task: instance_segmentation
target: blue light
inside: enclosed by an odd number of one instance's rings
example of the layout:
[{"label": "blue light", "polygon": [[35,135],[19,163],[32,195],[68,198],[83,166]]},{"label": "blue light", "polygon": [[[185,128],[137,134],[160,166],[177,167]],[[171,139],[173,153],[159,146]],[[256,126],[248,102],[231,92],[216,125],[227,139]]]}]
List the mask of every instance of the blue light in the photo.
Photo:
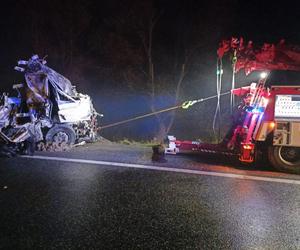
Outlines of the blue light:
[{"label": "blue light", "polygon": [[255,113],[263,113],[264,111],[264,107],[259,107],[252,109],[252,111],[250,112]]}]

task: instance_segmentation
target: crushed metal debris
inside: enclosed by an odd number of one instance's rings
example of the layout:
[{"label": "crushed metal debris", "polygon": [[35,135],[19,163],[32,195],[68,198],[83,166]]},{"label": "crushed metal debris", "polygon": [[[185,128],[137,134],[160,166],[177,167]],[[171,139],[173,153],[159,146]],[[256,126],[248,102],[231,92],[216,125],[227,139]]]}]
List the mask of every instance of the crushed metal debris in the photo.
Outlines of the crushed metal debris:
[{"label": "crushed metal debris", "polygon": [[18,84],[14,84],[13,88],[18,94],[12,97],[7,93],[3,93],[0,102],[0,154],[11,157],[15,154],[33,154],[35,149],[42,151],[64,151],[76,146],[81,145],[82,141],[93,142],[97,139],[97,116],[104,116],[98,113],[93,106],[90,96],[77,92],[75,86],[73,86],[69,80],[46,65],[46,61],[35,55],[28,60],[20,60],[14,69],[24,74],[25,83]]}]

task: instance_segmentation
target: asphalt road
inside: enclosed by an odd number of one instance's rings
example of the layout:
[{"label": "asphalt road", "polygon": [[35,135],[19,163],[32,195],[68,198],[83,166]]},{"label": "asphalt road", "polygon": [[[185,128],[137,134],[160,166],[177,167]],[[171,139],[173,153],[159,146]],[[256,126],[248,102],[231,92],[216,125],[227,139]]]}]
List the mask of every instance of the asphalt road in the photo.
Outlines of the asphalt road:
[{"label": "asphalt road", "polygon": [[[178,156],[167,156],[167,163],[151,163],[151,149],[143,147],[93,144],[66,152],[39,153],[39,157],[57,157],[71,160],[26,158],[0,159],[0,249],[7,249],[300,249],[300,176],[283,174],[273,171],[268,165],[259,170],[248,168],[239,168],[221,159],[203,159]],[[102,161],[120,162],[112,166]],[[148,169],[151,164],[155,169]],[[195,172],[187,172],[190,168]],[[94,162],[84,162],[90,159]]]}]

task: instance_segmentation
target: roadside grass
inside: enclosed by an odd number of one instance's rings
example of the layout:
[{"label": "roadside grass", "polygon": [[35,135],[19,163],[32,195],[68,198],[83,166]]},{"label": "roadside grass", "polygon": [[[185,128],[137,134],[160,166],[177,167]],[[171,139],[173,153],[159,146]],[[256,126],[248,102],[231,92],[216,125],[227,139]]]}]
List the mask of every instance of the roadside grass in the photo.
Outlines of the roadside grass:
[{"label": "roadside grass", "polygon": [[157,145],[160,144],[158,141],[154,140],[141,140],[139,141],[126,138],[124,138],[122,139],[117,141],[117,143],[125,145],[133,145],[137,146],[152,147]]},{"label": "roadside grass", "polygon": [[[154,138],[155,139],[149,140],[137,140],[126,138],[122,138],[124,139],[116,140],[115,142],[120,144],[127,145],[133,145],[137,146],[152,147],[161,144],[159,141]],[[192,140],[195,141],[196,141],[208,143],[217,143],[221,141],[217,138],[217,136],[212,133],[207,133],[206,136],[200,138],[196,138]],[[167,137],[163,143],[163,144],[167,145],[168,143]],[[177,138],[180,140],[186,140],[183,138]]]}]

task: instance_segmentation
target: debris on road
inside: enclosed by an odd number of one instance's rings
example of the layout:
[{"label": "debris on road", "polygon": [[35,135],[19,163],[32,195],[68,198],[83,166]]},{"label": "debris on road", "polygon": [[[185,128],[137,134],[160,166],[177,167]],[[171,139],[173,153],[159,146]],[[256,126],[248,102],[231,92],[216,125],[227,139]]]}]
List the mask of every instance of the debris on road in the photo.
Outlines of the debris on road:
[{"label": "debris on road", "polygon": [[81,141],[83,142],[80,142],[76,144],[73,145],[73,147],[84,146],[86,143],[86,141]]},{"label": "debris on road", "polygon": [[157,145],[156,145],[152,147],[153,154],[152,155],[152,160],[153,162],[157,162],[164,163],[168,161],[165,158],[165,149],[163,145],[161,144]]}]

